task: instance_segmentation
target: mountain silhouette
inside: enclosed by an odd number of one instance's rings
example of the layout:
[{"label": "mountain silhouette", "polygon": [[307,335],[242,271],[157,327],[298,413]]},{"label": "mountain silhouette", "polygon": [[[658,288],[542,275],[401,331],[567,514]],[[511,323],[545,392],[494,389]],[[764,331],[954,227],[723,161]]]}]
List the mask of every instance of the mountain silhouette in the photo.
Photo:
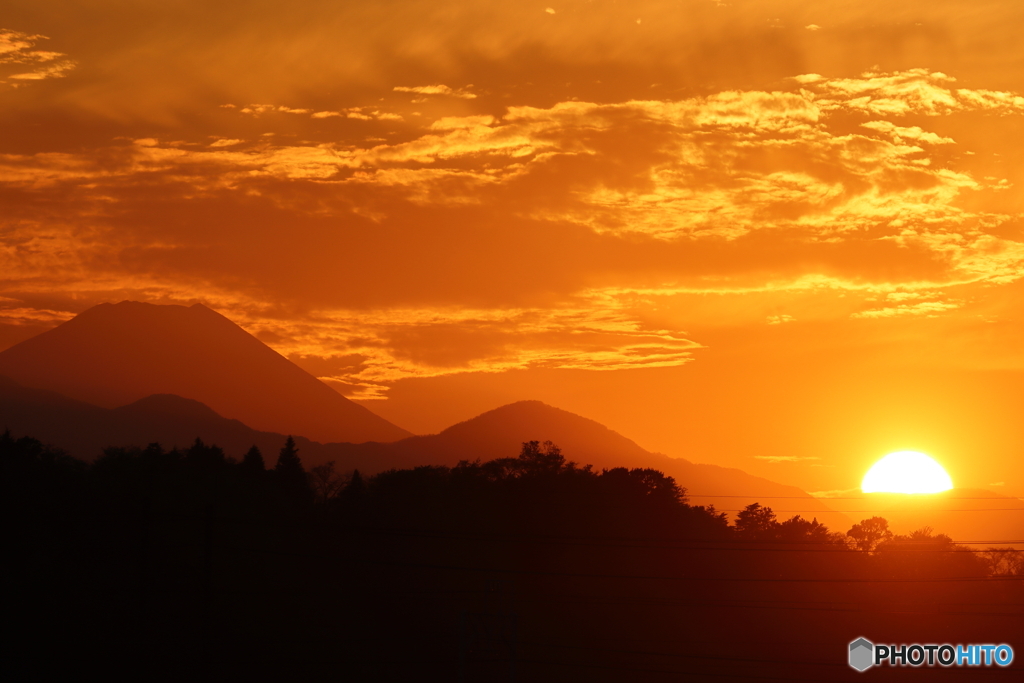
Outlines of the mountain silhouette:
[{"label": "mountain silhouette", "polygon": [[23,385],[51,391],[101,407],[115,408],[155,394],[171,394],[203,402],[218,414],[237,419],[258,430],[297,434],[322,442],[396,441],[411,434],[342,396],[221,315],[198,303],[190,307],[125,301],[117,304],[99,304],[57,327],[0,352],[0,373]]},{"label": "mountain silhouette", "polygon": [[656,469],[675,478],[680,485],[687,488],[690,502],[697,505],[713,505],[722,510],[736,510],[756,501],[771,507],[783,518],[798,514],[808,519],[814,518],[835,529],[849,529],[851,520],[797,487],[780,484],[737,469],[698,463],[645,450],[633,441],[595,421],[535,400],[508,404],[452,426],[435,435],[416,436],[390,444],[345,447],[351,458],[337,464],[366,471],[370,455],[378,459],[375,471],[389,467],[409,467],[415,464],[455,464],[461,460],[486,460],[517,455],[522,442],[550,440],[558,445],[568,459],[600,469],[618,467]]},{"label": "mountain silhouette", "polygon": [[[269,464],[274,465],[273,456],[285,441],[284,434],[254,430],[239,421],[222,417],[201,402],[172,395],[153,395],[111,410],[65,397],[54,392],[21,386],[9,378],[0,377],[0,430],[10,429],[15,436],[32,436],[85,460],[95,460],[107,446],[142,446],[156,441],[167,447],[188,447],[198,436],[206,442],[219,444],[227,453],[239,456],[254,444],[268,455]],[[297,436],[296,440],[305,451],[324,447]]]},{"label": "mountain silhouette", "polygon": [[[850,518],[831,509],[800,489],[757,477],[737,469],[696,463],[647,451],[629,439],[592,420],[536,401],[521,401],[492,410],[433,435],[415,436],[391,443],[319,443],[298,435],[294,436],[306,468],[334,460],[338,471],[360,470],[364,475],[425,465],[455,465],[459,462],[517,456],[523,441],[550,440],[558,444],[569,459],[601,469],[619,467],[657,469],[676,478],[677,482],[688,489],[691,503],[733,511],[755,501],[773,507],[781,518],[796,514],[815,518],[838,531],[851,527]],[[285,440],[285,434],[252,429],[238,420],[225,419],[200,402],[171,395],[152,395],[118,408],[104,409],[48,391],[20,386],[12,380],[0,377],[0,428],[10,428],[16,436],[31,435],[83,459],[94,460],[106,446],[144,445],[156,441],[167,447],[187,447],[196,437],[221,446],[229,456],[240,458],[251,445],[258,446],[271,464]]]}]

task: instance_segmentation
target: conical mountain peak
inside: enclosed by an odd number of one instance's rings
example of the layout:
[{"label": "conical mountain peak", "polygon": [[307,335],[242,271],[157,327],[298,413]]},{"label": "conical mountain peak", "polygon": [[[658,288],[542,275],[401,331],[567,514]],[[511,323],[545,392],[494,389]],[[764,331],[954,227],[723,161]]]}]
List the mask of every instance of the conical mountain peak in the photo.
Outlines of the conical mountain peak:
[{"label": "conical mountain peak", "polygon": [[62,324],[0,353],[0,372],[27,386],[53,391],[110,409],[156,394],[172,394],[202,402],[222,416],[237,419],[257,429],[301,435],[317,441],[394,441],[410,434],[347,399],[294,364],[219,313],[203,305],[160,305],[124,300],[115,304],[99,304]]}]

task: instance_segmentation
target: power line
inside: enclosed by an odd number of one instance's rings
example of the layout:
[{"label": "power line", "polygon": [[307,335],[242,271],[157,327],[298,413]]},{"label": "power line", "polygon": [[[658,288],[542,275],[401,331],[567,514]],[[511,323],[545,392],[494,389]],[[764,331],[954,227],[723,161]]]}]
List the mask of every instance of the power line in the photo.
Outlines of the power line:
[{"label": "power line", "polygon": [[[605,536],[601,537],[585,536],[522,535],[523,538],[549,538],[554,540],[563,539],[599,540],[603,539],[654,542],[668,541],[673,542],[728,543],[735,544],[765,544],[773,541],[745,539],[713,539],[701,538],[695,539],[660,537]],[[216,516],[216,522],[221,522],[270,526],[277,526],[289,524],[288,520],[280,519],[262,520],[223,516]],[[954,540],[954,545],[1005,545],[1024,544],[1024,539],[966,540]],[[420,529],[376,529],[368,527],[344,527],[346,531],[364,532],[379,532],[392,533],[406,531],[421,533]],[[165,514],[154,515],[167,519],[184,519],[197,520],[201,519],[201,515],[173,514]],[[820,541],[808,541],[790,540],[774,542],[783,542],[789,545],[801,544],[822,545]],[[804,512],[821,512],[818,510],[807,510]],[[922,545],[930,541],[921,541]]]},{"label": "power line", "polygon": [[[668,537],[614,536],[579,536],[528,534],[509,535],[490,535],[486,538],[514,539],[540,539],[556,541],[569,540],[605,540],[626,541],[688,543],[739,544],[754,544],[763,545],[771,543],[784,543],[788,545],[825,545],[820,541],[797,540],[791,541],[772,541],[745,539],[674,538]],[[457,535],[461,532],[452,532],[417,529],[407,529],[355,528],[349,530],[357,532],[408,534],[413,535],[424,534]],[[1011,539],[1009,540],[960,541],[953,541],[954,545],[1014,543],[1024,543],[1024,539]],[[923,545],[936,542],[925,540],[921,541],[909,541],[904,543],[919,543]],[[851,549],[848,552],[858,552]]]},{"label": "power line", "polygon": [[[788,542],[784,541],[711,540],[695,541],[668,539],[645,539],[638,537],[629,540],[636,541],[629,543],[603,542],[601,538],[586,539],[593,542],[580,542],[586,537],[516,536],[485,536],[465,533],[423,530],[365,530],[370,533],[406,537],[436,538],[482,542],[511,542],[568,546],[682,550],[688,551],[717,550],[748,552],[818,552],[856,554],[872,554],[872,551],[855,549],[846,546],[820,547],[830,545],[825,542],[801,541]],[[889,553],[897,552],[918,553],[976,553],[987,551],[959,548],[939,549],[907,547],[917,543],[925,545],[936,541],[895,542],[896,547],[886,547],[880,552]],[[762,545],[812,545],[817,546],[806,548],[776,547],[733,547],[709,544],[745,543]],[[981,542],[984,543],[1024,543],[1024,541]],[[681,545],[695,542],[705,545]]]},{"label": "power line", "polygon": [[[811,495],[799,496],[779,496],[757,495],[696,494],[686,491],[685,496],[689,498],[749,498],[772,499],[815,500],[821,501],[836,500],[870,500],[869,496],[876,494],[867,494],[867,496],[835,497],[820,497]],[[988,496],[986,497],[942,497],[943,500],[1022,500],[1012,496]],[[883,493],[879,495],[940,495],[938,494],[900,494],[896,493],[890,494]]]},{"label": "power line", "polygon": [[[410,537],[445,538],[487,542],[516,542],[576,546],[679,550],[730,550],[748,552],[824,552],[849,554],[871,554],[875,551],[861,550],[838,544],[834,545],[823,541],[807,540],[686,538],[626,536],[566,536],[535,534],[501,535],[482,535],[463,532],[397,528],[343,527],[343,531],[356,534],[364,533]],[[1003,539],[968,541],[951,540],[953,546],[974,545],[991,546],[987,549],[951,548],[947,549],[921,548],[940,542],[934,539],[891,542],[899,547],[885,547],[882,552],[935,553],[983,553],[987,552],[1016,553],[1024,551],[1012,548],[994,546],[1024,545],[1024,539]],[[215,516],[214,522],[279,526],[287,523],[286,519],[268,521]],[[200,520],[200,515],[164,515],[155,515],[165,519],[177,519]],[[118,541],[103,543],[92,542],[88,545],[118,547]],[[196,546],[196,543],[178,542],[178,546]],[[808,548],[787,547],[800,545],[813,546]],[[695,543],[702,545],[683,545]]]},{"label": "power line", "polygon": [[[871,604],[824,600],[818,601],[736,599],[727,599],[717,602],[702,602],[656,596],[630,595],[604,595],[552,593],[532,590],[525,594],[516,594],[516,602],[542,601],[546,604],[566,603],[613,604],[643,603],[669,607],[699,607],[801,611],[814,611],[935,616],[1001,616],[1017,618],[1024,616],[1024,612],[932,609],[928,610],[900,609],[887,609]],[[486,590],[404,590],[387,592],[389,597],[431,597],[454,596],[477,597],[490,595]],[[319,588],[299,589],[248,589],[222,588],[219,592],[232,595],[318,595],[323,593]],[[929,602],[928,605],[966,605],[975,606],[984,605],[1017,606],[1024,608],[1024,603],[989,602],[975,601],[971,602],[937,603]],[[860,609],[849,607],[814,607],[822,605],[861,605]],[[183,592],[180,590],[164,590],[163,594],[173,594]]]},{"label": "power line", "polygon": [[[976,512],[1007,511],[1024,512],[1024,507],[1017,508],[968,508],[954,509],[938,508],[934,509],[930,508],[923,508],[919,510],[911,509],[903,509],[883,508],[860,510],[845,510],[823,509],[819,508],[813,509],[793,509],[779,510],[780,513],[800,512],[809,513],[834,513],[847,514],[876,513],[880,512],[887,513],[901,513],[905,512],[916,513],[959,512]],[[719,512],[741,512],[746,509],[723,509],[715,508]]]},{"label": "power line", "polygon": [[744,582],[767,583],[933,583],[1020,581],[1020,577],[1003,576],[981,577],[958,577],[905,579],[821,578],[782,578],[698,577],[655,575],[603,574],[576,572],[561,572],[546,570],[530,570],[474,567],[428,563],[373,560],[362,558],[344,558],[324,554],[302,553],[265,549],[228,546],[222,549],[236,551],[324,559],[333,559],[356,563],[386,566],[396,566],[487,573],[522,575],[621,579],[683,581]]},{"label": "power line", "polygon": [[[1019,619],[1024,616],[1024,611],[1009,612],[1003,611],[941,610],[885,609],[872,607],[868,608],[818,607],[796,605],[744,604],[748,601],[696,602],[651,596],[566,596],[555,594],[540,596],[531,593],[523,596],[519,596],[518,600],[542,599],[546,604],[567,603],[571,604],[580,603],[624,604],[638,603],[669,608],[684,607],[710,607],[716,609],[754,609],[772,611],[794,611],[851,613],[932,616],[979,616],[1004,617]],[[1001,603],[976,603],[980,604],[1003,604]],[[824,601],[820,604],[830,604]]]}]

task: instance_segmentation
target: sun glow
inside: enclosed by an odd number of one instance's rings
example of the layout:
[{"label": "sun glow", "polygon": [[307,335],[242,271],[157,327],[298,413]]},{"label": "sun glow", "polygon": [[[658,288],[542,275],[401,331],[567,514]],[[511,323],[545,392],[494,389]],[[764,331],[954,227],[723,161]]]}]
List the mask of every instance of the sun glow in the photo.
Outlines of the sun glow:
[{"label": "sun glow", "polygon": [[951,489],[953,485],[950,477],[940,464],[925,454],[913,451],[899,451],[887,455],[873,465],[863,478],[861,488],[864,493],[883,492],[915,494],[922,493],[935,493]]}]

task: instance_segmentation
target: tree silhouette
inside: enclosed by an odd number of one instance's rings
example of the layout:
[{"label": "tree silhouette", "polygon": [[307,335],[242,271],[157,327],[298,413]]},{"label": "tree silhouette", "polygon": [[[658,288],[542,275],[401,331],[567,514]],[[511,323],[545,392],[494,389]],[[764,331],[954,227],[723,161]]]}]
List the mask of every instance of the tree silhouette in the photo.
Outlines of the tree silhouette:
[{"label": "tree silhouette", "polygon": [[192,445],[185,453],[185,462],[201,471],[209,472],[214,471],[226,463],[224,451],[218,445],[206,445],[201,438],[197,437]]},{"label": "tree silhouette", "polygon": [[802,543],[819,543],[833,545],[844,545],[844,538],[840,532],[831,532],[827,526],[818,522],[816,518],[809,521],[796,514],[795,516],[777,525],[776,532],[778,539],[783,542]]},{"label": "tree silhouette", "polygon": [[346,500],[353,501],[361,499],[365,496],[367,489],[366,483],[357,468],[349,478],[348,482],[341,493]]},{"label": "tree silhouette", "polygon": [[776,515],[770,507],[762,506],[758,503],[752,503],[739,512],[735,524],[736,531],[743,538],[754,540],[774,540],[777,524]]},{"label": "tree silhouette", "polygon": [[519,458],[519,463],[524,473],[535,474],[549,474],[557,472],[565,465],[565,458],[557,445],[550,441],[546,441],[542,444],[538,441],[523,442]]},{"label": "tree silhouette", "polygon": [[253,445],[246,453],[241,464],[244,470],[251,472],[263,472],[266,470],[264,459],[261,452],[257,446]]},{"label": "tree silhouette", "polygon": [[306,473],[302,465],[293,437],[289,435],[284,445],[281,449],[274,470],[274,475],[283,493],[295,506],[301,507],[309,504],[313,498],[309,487]]},{"label": "tree silhouette", "polygon": [[990,547],[986,550],[979,552],[979,555],[986,564],[990,575],[999,576],[1015,576],[1024,579],[1024,552],[1010,547]]},{"label": "tree silhouette", "polygon": [[291,475],[299,471],[305,473],[298,455],[298,450],[293,437],[288,435],[285,443],[279,452],[279,456],[274,470],[280,474]]},{"label": "tree silhouette", "polygon": [[982,556],[968,551],[968,547],[956,545],[949,535],[934,532],[931,527],[924,527],[906,535],[894,535],[876,545],[873,558],[884,572],[901,575],[910,578],[938,578],[944,576],[968,577],[986,575],[991,568]]},{"label": "tree silhouette", "polygon": [[320,505],[327,505],[344,489],[347,483],[346,478],[335,471],[335,461],[329,462],[312,468],[307,478],[314,497],[314,502]]},{"label": "tree silhouette", "polygon": [[851,528],[846,535],[853,539],[858,549],[864,551],[873,551],[879,543],[891,540],[894,534],[889,530],[887,520],[877,516],[862,521]]},{"label": "tree silhouette", "polygon": [[627,490],[636,497],[662,501],[673,504],[686,502],[686,489],[678,486],[673,478],[657,470],[649,468],[637,468],[629,469],[620,467],[602,471],[602,480],[604,484],[613,486],[623,491]]}]

